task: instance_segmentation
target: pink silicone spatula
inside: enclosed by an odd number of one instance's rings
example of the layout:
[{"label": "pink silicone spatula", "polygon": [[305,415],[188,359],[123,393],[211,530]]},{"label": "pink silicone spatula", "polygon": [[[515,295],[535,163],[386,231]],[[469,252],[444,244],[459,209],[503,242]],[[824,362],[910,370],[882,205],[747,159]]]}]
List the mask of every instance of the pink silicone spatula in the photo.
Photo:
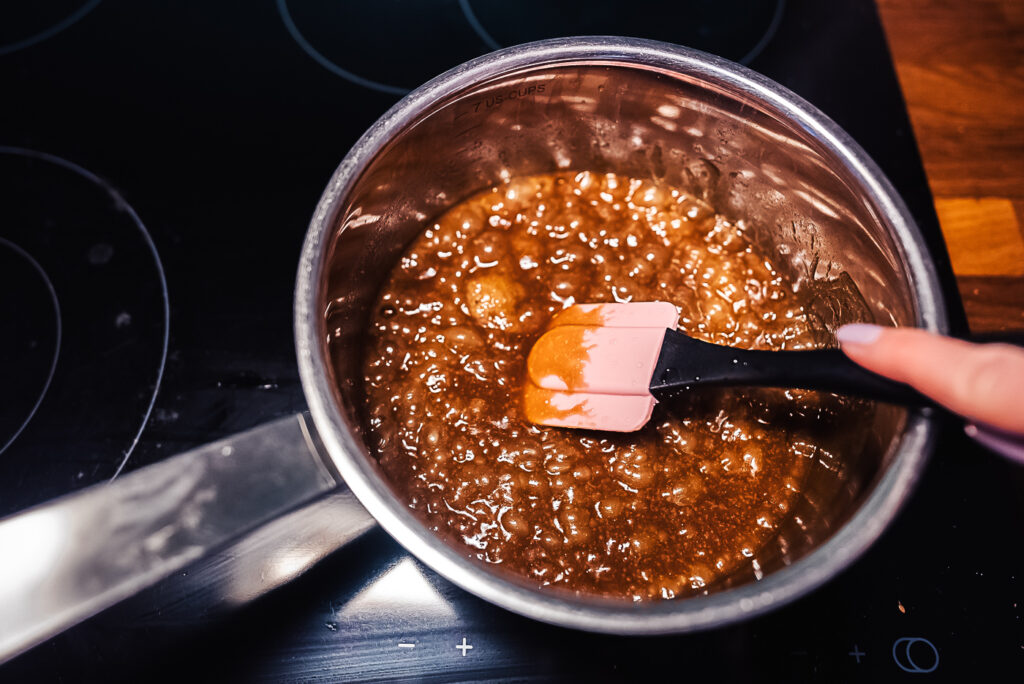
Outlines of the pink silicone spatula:
[{"label": "pink silicone spatula", "polygon": [[533,347],[527,361],[528,381],[523,393],[527,420],[544,425],[626,432],[639,430],[650,418],[655,404],[697,387],[715,385],[764,386],[821,390],[916,406],[934,406],[933,402],[907,385],[887,379],[861,368],[837,349],[797,351],[744,350],[700,341],[675,330],[678,316],[674,305],[664,302],[573,305],[559,314]]}]

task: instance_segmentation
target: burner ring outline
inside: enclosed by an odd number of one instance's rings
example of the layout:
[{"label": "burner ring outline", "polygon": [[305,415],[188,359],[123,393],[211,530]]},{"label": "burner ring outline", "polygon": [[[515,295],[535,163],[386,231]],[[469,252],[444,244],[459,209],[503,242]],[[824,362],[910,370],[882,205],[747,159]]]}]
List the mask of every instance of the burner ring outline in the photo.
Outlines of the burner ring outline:
[{"label": "burner ring outline", "polygon": [[310,42],[305,38],[296,25],[287,6],[287,0],[276,0],[277,9],[288,32],[299,47],[324,68],[333,73],[351,82],[369,89],[393,95],[403,96],[410,92],[410,89],[395,86],[363,77],[340,67],[314,48]]},{"label": "burner ring outline", "polygon": [[[747,66],[760,55],[775,36],[779,28],[785,8],[786,0],[776,0],[775,10],[767,28],[762,36],[758,41],[741,59],[737,60],[742,65]],[[459,0],[459,5],[467,21],[477,34],[479,38],[493,50],[500,50],[503,46],[493,38],[476,15],[470,4],[470,0]],[[284,0],[279,0],[282,4]]]},{"label": "burner ring outline", "polygon": [[492,37],[479,20],[472,8],[469,0],[459,0],[459,5],[467,21],[484,43],[493,50],[500,50],[503,46]]},{"label": "burner ring outline", "polygon": [[6,442],[0,445],[0,454],[4,453],[17,439],[34,417],[38,410],[49,389],[56,370],[61,350],[62,338],[62,325],[60,304],[54,287],[47,273],[32,255],[15,243],[5,238],[0,235],[0,244],[5,245],[29,263],[43,279],[52,300],[55,314],[56,338],[53,356],[43,387],[25,419]]},{"label": "burner ring outline", "polygon": [[169,296],[165,271],[158,251],[150,233],[134,209],[113,186],[95,174],[73,162],[52,154],[20,147],[0,146],[0,154],[9,154],[44,161],[70,171],[84,178],[104,191],[113,199],[116,207],[128,214],[139,231],[146,245],[152,254],[159,281],[164,312],[163,321],[163,337],[161,345],[161,356],[150,400],[145,410],[139,427],[125,451],[119,464],[109,481],[116,479],[125,467],[151,417],[162,382],[166,366],[169,347],[170,313]]},{"label": "burner ring outline", "polygon": [[28,37],[0,47],[0,56],[2,56],[27,48],[44,41],[60,33],[73,25],[90,13],[99,5],[102,0],[91,0],[62,20],[42,31]]}]

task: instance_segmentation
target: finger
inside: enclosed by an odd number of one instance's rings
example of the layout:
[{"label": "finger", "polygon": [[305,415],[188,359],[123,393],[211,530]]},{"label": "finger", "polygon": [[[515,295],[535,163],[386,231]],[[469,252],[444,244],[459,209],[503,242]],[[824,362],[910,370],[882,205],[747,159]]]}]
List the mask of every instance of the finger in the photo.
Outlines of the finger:
[{"label": "finger", "polygon": [[976,344],[910,328],[887,328],[871,325],[856,324],[841,327],[837,335],[842,349],[855,362],[876,373],[908,384],[950,410],[974,420],[1011,432],[1024,433],[1024,349],[1003,344]]}]

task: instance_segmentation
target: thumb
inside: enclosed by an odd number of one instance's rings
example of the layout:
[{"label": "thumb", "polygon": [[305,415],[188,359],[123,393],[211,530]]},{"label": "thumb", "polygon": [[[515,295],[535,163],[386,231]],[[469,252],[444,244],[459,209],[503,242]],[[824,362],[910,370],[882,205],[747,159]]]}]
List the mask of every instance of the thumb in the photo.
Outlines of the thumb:
[{"label": "thumb", "polygon": [[888,328],[872,325],[854,324],[841,327],[837,334],[843,352],[855,362],[871,371],[897,381],[908,384],[947,408],[974,421],[984,423],[1010,432],[1024,433],[1024,349],[1005,344],[977,344],[951,338],[912,328]]}]

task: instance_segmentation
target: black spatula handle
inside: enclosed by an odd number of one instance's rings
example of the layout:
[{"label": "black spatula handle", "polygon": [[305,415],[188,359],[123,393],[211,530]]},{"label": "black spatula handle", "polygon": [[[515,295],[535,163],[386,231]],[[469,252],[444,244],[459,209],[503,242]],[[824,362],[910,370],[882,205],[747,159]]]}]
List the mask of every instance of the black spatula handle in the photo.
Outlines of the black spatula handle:
[{"label": "black spatula handle", "polygon": [[677,331],[667,330],[657,365],[653,374],[650,390],[659,401],[675,397],[693,387],[718,385],[743,386],[759,386],[819,390],[868,398],[909,406],[935,406],[934,402],[906,384],[893,381],[866,370],[853,362],[838,349],[795,351],[773,351],[743,350],[697,340]]}]

